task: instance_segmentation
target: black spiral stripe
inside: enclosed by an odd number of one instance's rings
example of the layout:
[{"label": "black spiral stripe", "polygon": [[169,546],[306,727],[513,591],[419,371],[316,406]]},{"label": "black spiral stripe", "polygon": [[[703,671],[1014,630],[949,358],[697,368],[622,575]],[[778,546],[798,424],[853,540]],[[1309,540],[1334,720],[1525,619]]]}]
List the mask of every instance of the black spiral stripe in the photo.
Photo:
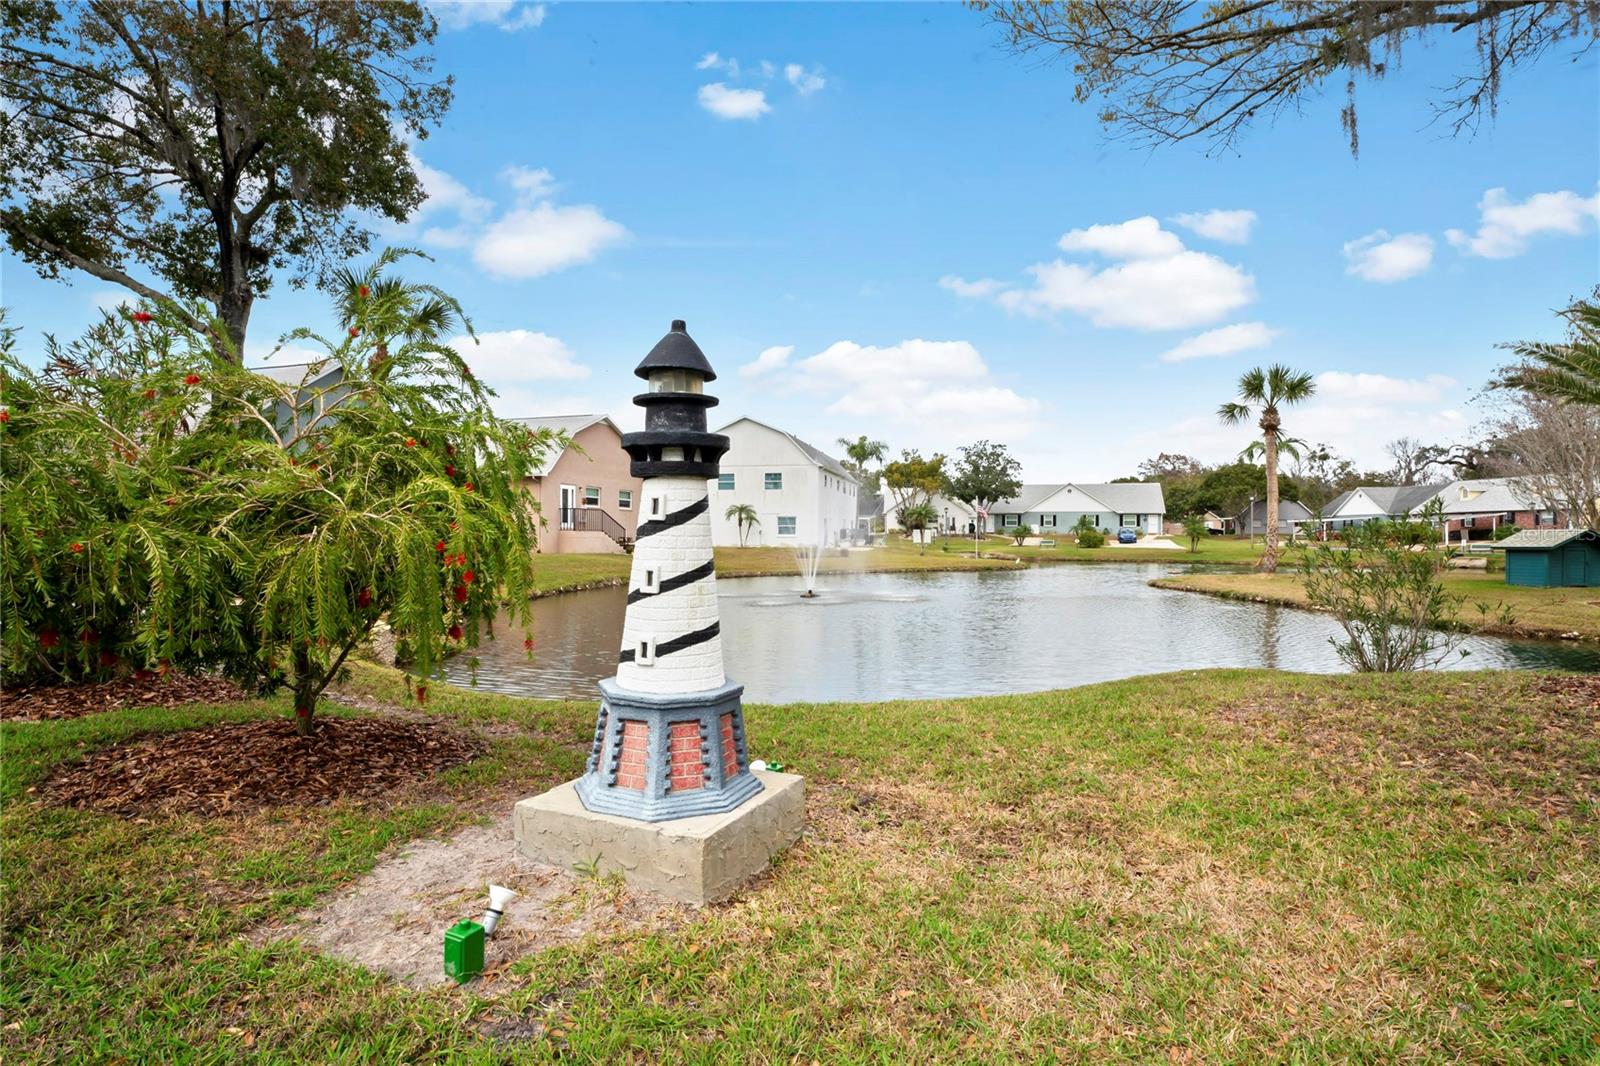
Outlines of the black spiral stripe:
[{"label": "black spiral stripe", "polygon": [[648,537],[685,523],[697,516],[706,513],[709,507],[709,497],[702,497],[694,503],[662,518],[649,521],[638,527],[636,534],[636,543]]},{"label": "black spiral stripe", "polygon": [[[655,654],[657,659],[705,642],[717,636],[720,631],[720,622],[714,622],[709,626],[657,644]],[[635,649],[630,648],[619,652],[619,663],[634,662],[636,654]]]},{"label": "black spiral stripe", "polygon": [[643,590],[634,590],[629,592],[626,603],[630,605],[654,595],[665,594],[714,575],[714,561],[709,560],[702,565],[671,578],[660,581],[656,592],[647,592]]}]

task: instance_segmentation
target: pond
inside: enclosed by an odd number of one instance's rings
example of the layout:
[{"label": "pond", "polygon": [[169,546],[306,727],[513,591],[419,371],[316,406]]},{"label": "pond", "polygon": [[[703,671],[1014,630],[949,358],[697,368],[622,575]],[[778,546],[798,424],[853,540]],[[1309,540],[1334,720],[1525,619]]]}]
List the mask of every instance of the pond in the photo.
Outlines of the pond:
[{"label": "pond", "polygon": [[[1264,667],[1305,672],[1337,672],[1345,669],[1328,641],[1338,630],[1332,619],[1310,612],[1149,587],[1149,580],[1189,569],[1174,564],[1052,565],[1012,571],[893,574],[822,575],[815,600],[800,600],[794,576],[719,580],[725,670],[752,702],[865,701],[1029,692],[1159,672],[1212,667]],[[614,674],[626,593],[614,587],[543,598],[534,602],[534,657],[528,661],[521,632],[501,625],[497,639],[478,648],[478,686],[516,695],[593,698],[596,680]],[[1572,643],[1468,638],[1446,668],[1531,668],[1600,671],[1600,648]],[[447,664],[449,680],[466,685],[473,675],[469,655]]]}]

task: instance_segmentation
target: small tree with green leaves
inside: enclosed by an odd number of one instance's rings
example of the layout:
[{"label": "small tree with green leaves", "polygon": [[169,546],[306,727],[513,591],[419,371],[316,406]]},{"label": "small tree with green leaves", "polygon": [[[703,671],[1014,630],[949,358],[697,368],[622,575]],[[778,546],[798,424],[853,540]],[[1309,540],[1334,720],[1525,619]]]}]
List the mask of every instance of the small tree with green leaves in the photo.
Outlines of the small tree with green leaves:
[{"label": "small tree with green leaves", "polygon": [[1189,549],[1191,553],[1197,553],[1201,542],[1207,535],[1209,531],[1203,516],[1199,514],[1189,514],[1183,520],[1183,531],[1189,542]]},{"label": "small tree with green leaves", "polygon": [[901,523],[908,532],[914,532],[920,545],[920,552],[925,553],[927,536],[926,531],[931,527],[936,526],[939,520],[939,515],[935,507],[927,502],[906,507],[901,514]]},{"label": "small tree with green leaves", "polygon": [[299,382],[287,384],[241,369],[188,324],[201,308],[110,315],[73,346],[50,346],[51,366],[37,373],[4,352],[4,556],[0,602],[0,670],[9,678],[82,676],[98,671],[214,668],[254,688],[291,684],[300,733],[310,735],[317,699],[379,619],[385,616],[418,672],[428,677],[450,649],[475,646],[502,608],[527,625],[538,514],[526,482],[553,437],[495,417],[488,396],[454,349],[409,329],[394,307],[357,308],[341,336],[296,335],[328,349]]},{"label": "small tree with green leaves", "polygon": [[725,519],[736,521],[741,548],[746,546],[746,539],[749,530],[760,525],[759,517],[754,506],[749,504],[735,504],[729,506],[725,512]]},{"label": "small tree with green leaves", "polygon": [[1309,605],[1330,612],[1343,631],[1345,639],[1329,638],[1341,659],[1359,672],[1393,672],[1417,670],[1437,665],[1455,650],[1461,638],[1443,630],[1457,625],[1459,598],[1445,593],[1432,553],[1415,551],[1379,532],[1363,530],[1345,550],[1319,545],[1306,552],[1302,579]]},{"label": "small tree with green leaves", "polygon": [[1030,525],[1024,523],[1008,529],[1008,533],[1013,539],[1016,546],[1023,546],[1027,538],[1033,535],[1034,531]]}]

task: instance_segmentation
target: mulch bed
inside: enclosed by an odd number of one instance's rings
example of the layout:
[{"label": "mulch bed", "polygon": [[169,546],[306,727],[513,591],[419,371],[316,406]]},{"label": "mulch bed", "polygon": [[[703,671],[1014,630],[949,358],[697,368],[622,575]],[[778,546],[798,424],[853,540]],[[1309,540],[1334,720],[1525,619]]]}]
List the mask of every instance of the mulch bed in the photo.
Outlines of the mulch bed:
[{"label": "mulch bed", "polygon": [[189,703],[233,703],[250,697],[231,681],[217,676],[173,673],[163,678],[144,680],[128,677],[103,682],[31,687],[0,691],[0,720],[25,720],[29,721],[70,719],[132,707],[166,707]]},{"label": "mulch bed", "polygon": [[124,815],[183,812],[213,815],[245,813],[280,804],[324,805],[340,798],[373,795],[473,759],[483,749],[478,739],[434,724],[386,718],[320,718],[314,736],[300,737],[287,717],[171,732],[92,753],[40,787],[39,792],[49,803]]}]

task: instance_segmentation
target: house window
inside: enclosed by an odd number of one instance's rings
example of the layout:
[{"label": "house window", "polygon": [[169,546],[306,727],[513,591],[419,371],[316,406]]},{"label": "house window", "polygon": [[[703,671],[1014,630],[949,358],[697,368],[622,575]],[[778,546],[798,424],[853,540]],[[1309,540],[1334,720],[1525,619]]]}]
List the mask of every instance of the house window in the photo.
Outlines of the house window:
[{"label": "house window", "polygon": [[779,515],[777,519],[777,534],[780,536],[795,536],[797,529],[797,520],[796,516],[783,516]]},{"label": "house window", "polygon": [[618,490],[618,503],[617,505],[620,510],[632,510],[632,490]]},{"label": "house window", "polygon": [[1018,526],[1020,523],[1020,515],[1014,514],[1007,514],[1002,516],[1002,524],[1005,526]]},{"label": "house window", "polygon": [[601,491],[599,487],[595,486],[586,486],[584,490],[583,501],[583,506],[593,507],[600,506],[601,498]]},{"label": "house window", "polygon": [[781,472],[766,472],[764,475],[764,488],[767,490],[781,490],[783,487],[783,476]]},{"label": "house window", "polygon": [[1120,518],[1120,523],[1122,526],[1135,527],[1139,525],[1139,516],[1135,514],[1123,514],[1119,516]]},{"label": "house window", "polygon": [[1041,514],[1039,524],[1041,528],[1048,527],[1055,527],[1057,524],[1057,515],[1053,513],[1049,514]]},{"label": "house window", "polygon": [[734,473],[729,472],[719,473],[717,487],[719,491],[731,491],[735,489],[735,477]]}]

